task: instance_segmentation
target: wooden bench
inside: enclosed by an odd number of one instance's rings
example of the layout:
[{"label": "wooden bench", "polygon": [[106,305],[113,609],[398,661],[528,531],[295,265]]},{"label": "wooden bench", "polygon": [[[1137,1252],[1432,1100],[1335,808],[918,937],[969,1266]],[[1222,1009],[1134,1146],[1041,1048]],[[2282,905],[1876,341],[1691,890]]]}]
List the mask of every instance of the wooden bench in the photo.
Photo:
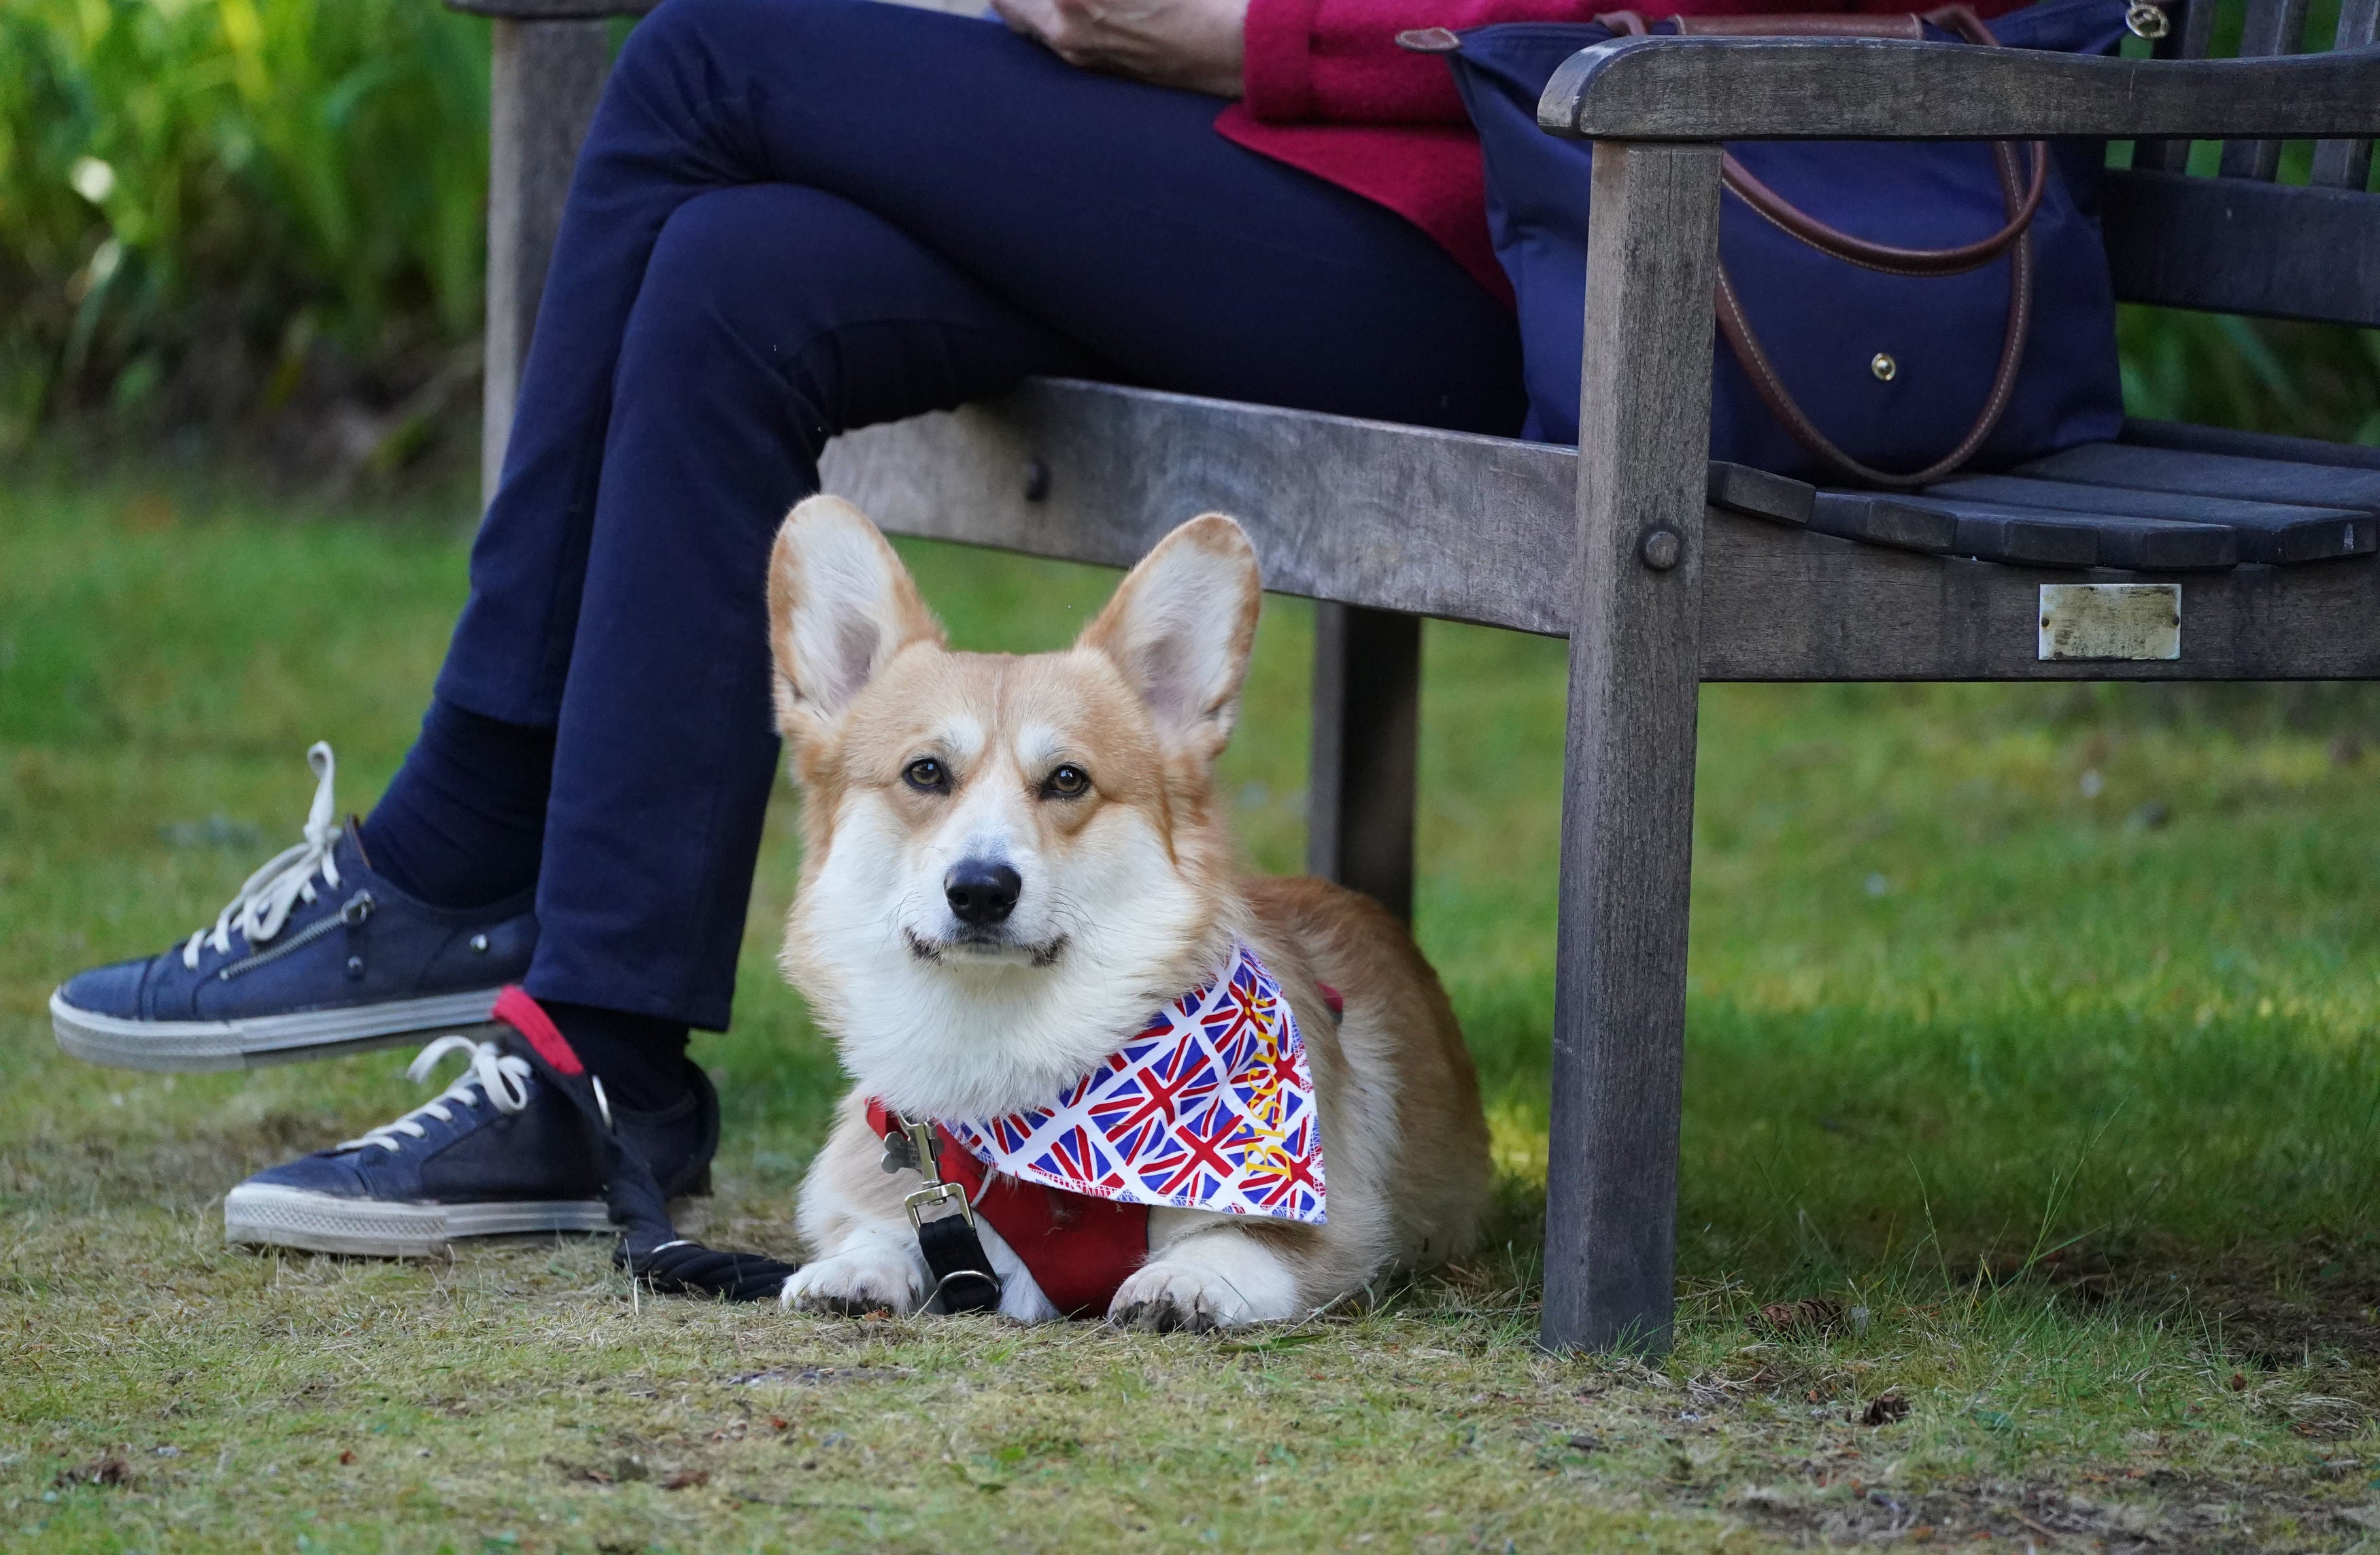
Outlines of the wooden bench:
[{"label": "wooden bench", "polygon": [[[2380,565],[2372,553],[2380,452],[2170,424],[2129,423],[2122,442],[2070,453],[2004,480],[1900,497],[1828,493],[1706,462],[1722,139],[2088,136],[2134,143],[2131,167],[2110,174],[2106,227],[2118,297],[2169,306],[2380,327],[2380,198],[2366,192],[2380,111],[2379,0],[2345,0],[2331,50],[2298,57],[2307,0],[2247,0],[2243,59],[2207,60],[2213,0],[2182,0],[2154,59],[2092,59],[1855,40],[1634,39],[1586,52],[1563,67],[1540,107],[1548,130],[1597,140],[1581,446],[1547,446],[1096,384],[1035,380],[996,401],[843,437],[828,452],[825,479],[892,531],[1123,566],[1179,519],[1209,508],[1238,516],[1257,541],[1269,587],[1318,601],[1309,867],[1409,909],[1420,616],[1437,616],[1571,639],[1542,1339],[1550,1345],[1663,1347],[1670,1336],[1697,686],[1703,681],[2380,678]],[[574,147],[604,77],[604,13],[650,9],[650,0],[451,0],[497,18],[488,323],[488,469],[492,480]],[[2315,140],[2310,186],[2277,183],[2285,139]]]}]

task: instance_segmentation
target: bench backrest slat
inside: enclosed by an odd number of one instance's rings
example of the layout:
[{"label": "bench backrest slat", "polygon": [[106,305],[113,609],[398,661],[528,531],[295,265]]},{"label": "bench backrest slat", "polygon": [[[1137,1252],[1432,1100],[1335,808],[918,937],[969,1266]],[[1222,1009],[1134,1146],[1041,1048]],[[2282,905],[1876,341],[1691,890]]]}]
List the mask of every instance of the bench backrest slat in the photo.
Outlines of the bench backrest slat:
[{"label": "bench backrest slat", "polygon": [[[2216,0],[2177,0],[2166,6],[2170,25],[2167,35],[2157,41],[2153,51],[2158,58],[2202,59],[2209,55]],[[2180,173],[2186,172],[2193,142],[2187,140],[2157,140],[2140,142],[2135,151],[2133,164],[2136,168]]]},{"label": "bench backrest slat", "polygon": [[2380,329],[2380,196],[2159,172],[2111,171],[2105,190],[2104,220],[2114,293],[2122,301]]},{"label": "bench backrest slat", "polygon": [[[2155,139],[2135,145],[2131,170],[2110,172],[2104,215],[2114,290],[2119,301],[2380,328],[2380,197],[2368,193],[2374,143],[2367,139],[2317,141],[2309,183],[2302,186],[2278,183],[2283,141],[2237,140],[2222,143],[2216,176],[2189,176],[2193,141]],[[2246,0],[2238,53],[2240,57],[2272,57],[2298,53],[2307,45],[2310,0]],[[2171,25],[2154,51],[2162,58],[2204,59],[2213,55],[2218,0],[2174,0],[2165,6]],[[2380,0],[2342,0],[2331,48],[2371,48],[2380,29]]]},{"label": "bench backrest slat", "polygon": [[[2307,14],[2307,0],[2248,0],[2239,54],[2240,57],[2271,57],[2298,52],[2304,34]],[[2221,176],[2272,181],[2278,170],[2281,144],[2278,140],[2229,141],[2224,145],[2220,166]]]},{"label": "bench backrest slat", "polygon": [[[2373,143],[2370,140],[2322,141],[2316,144],[2311,181],[2317,187],[2340,188],[2360,191],[2367,188],[2371,175]],[[2343,0],[2335,40],[2337,49],[2369,47],[2380,32],[2380,0]]]}]

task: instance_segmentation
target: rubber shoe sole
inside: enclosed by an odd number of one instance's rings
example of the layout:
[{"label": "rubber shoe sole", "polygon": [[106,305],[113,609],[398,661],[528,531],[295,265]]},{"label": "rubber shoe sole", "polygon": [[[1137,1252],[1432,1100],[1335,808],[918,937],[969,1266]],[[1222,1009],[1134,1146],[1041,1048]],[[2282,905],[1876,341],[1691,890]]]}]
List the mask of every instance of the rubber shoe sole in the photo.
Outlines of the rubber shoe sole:
[{"label": "rubber shoe sole", "polygon": [[61,990],[53,994],[50,1006],[57,1046],[70,1056],[103,1065],[145,1071],[184,1073],[238,1070],[396,1045],[440,1029],[479,1036],[492,1035],[491,1012],[500,990],[490,990],[300,1013],[223,1021],[146,1021],[102,1014],[67,1004]]},{"label": "rubber shoe sole", "polygon": [[[600,1233],[613,1230],[605,1204],[598,1200],[531,1201],[433,1204],[358,1199],[274,1184],[242,1184],[229,1191],[225,1201],[225,1240],[234,1245],[272,1245],[342,1255],[391,1257],[444,1257],[458,1239],[561,1233]],[[682,1227],[707,1220],[704,1206],[683,1197],[670,1203],[672,1216]],[[709,1194],[708,1172],[691,1192]]]},{"label": "rubber shoe sole", "polygon": [[397,1257],[442,1256],[457,1238],[560,1232],[601,1232],[611,1228],[606,1207],[599,1200],[414,1204],[348,1198],[308,1190],[270,1184],[244,1184],[230,1191],[225,1201],[225,1236],[229,1243],[276,1245],[329,1253]]}]

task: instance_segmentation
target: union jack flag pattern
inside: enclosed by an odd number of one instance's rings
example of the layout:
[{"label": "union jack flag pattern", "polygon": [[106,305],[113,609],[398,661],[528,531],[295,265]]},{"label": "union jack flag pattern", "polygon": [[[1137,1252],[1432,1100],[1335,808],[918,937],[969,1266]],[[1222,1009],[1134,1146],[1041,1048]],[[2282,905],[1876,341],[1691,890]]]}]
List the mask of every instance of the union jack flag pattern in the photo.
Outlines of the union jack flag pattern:
[{"label": "union jack flag pattern", "polygon": [[1106,1199],[1320,1223],[1325,1221],[1325,1176],[1310,1068],[1297,1022],[1278,984],[1249,947],[1237,943],[1219,977],[1157,1010],[1146,1026],[1088,1075],[1068,1087],[1049,1106],[981,1121],[939,1120],[953,1137],[991,1168],[1026,1181]]}]

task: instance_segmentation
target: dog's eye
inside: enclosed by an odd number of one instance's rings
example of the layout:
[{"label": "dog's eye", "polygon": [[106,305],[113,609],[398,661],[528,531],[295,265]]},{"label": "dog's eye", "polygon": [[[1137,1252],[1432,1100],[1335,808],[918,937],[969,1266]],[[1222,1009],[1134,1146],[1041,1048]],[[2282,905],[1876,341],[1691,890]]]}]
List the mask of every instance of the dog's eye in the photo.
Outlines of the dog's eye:
[{"label": "dog's eye", "polygon": [[949,786],[948,771],[940,761],[932,758],[921,758],[910,763],[903,771],[904,780],[914,789],[928,792],[941,792]]},{"label": "dog's eye", "polygon": [[1090,784],[1088,775],[1080,768],[1072,764],[1064,764],[1054,770],[1045,781],[1044,794],[1063,798],[1079,797],[1089,790]]}]

